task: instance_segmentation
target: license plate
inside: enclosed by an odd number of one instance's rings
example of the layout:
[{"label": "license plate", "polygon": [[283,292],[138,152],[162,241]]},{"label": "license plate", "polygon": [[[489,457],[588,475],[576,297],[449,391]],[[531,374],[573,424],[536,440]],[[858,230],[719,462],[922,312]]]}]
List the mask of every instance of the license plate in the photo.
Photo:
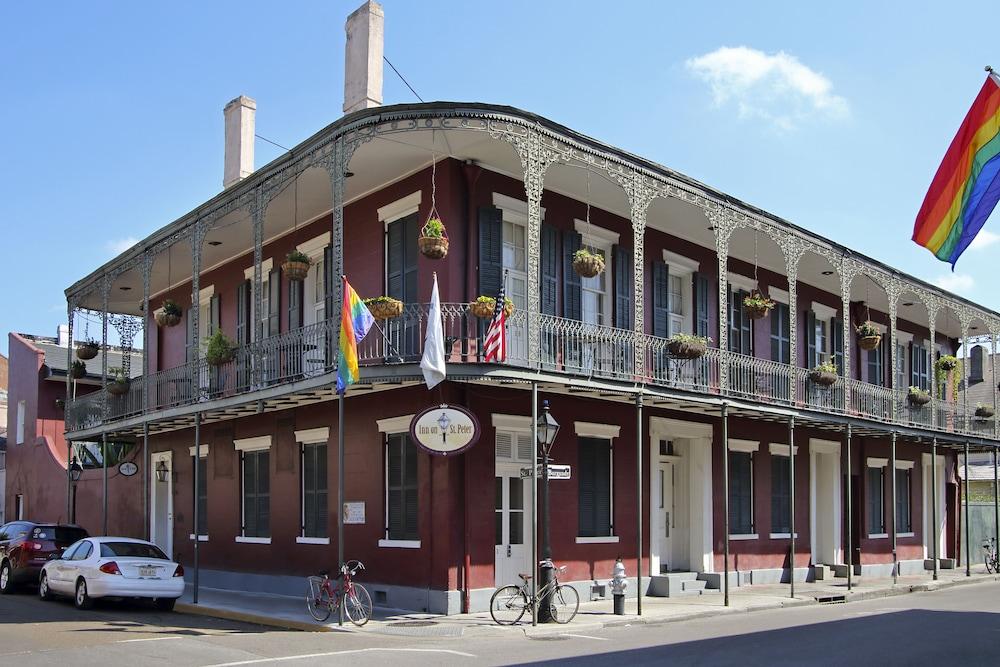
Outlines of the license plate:
[{"label": "license plate", "polygon": [[151,566],[140,566],[139,569],[139,576],[145,578],[156,578],[156,568]]}]

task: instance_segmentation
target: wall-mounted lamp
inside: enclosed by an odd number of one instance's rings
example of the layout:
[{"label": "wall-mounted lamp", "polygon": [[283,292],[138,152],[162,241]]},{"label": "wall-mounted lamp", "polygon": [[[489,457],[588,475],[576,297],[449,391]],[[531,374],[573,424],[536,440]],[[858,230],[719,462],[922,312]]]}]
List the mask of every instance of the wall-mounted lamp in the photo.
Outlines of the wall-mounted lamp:
[{"label": "wall-mounted lamp", "polygon": [[165,461],[161,460],[157,464],[155,468],[155,472],[156,478],[158,482],[166,482],[169,474],[169,470],[166,465]]}]

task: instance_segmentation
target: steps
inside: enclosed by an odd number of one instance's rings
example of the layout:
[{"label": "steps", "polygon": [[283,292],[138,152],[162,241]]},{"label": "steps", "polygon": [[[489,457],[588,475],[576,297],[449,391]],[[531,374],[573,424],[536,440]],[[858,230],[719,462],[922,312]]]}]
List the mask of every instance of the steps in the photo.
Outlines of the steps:
[{"label": "steps", "polygon": [[669,572],[652,576],[647,595],[657,597],[687,597],[715,593],[719,593],[718,589],[711,589],[707,587],[708,582],[698,578],[698,572]]}]

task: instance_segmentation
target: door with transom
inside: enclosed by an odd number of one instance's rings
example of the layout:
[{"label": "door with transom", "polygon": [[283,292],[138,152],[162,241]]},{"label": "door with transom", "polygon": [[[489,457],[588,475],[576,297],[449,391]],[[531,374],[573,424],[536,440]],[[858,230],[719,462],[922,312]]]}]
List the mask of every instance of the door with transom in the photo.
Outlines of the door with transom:
[{"label": "door with transom", "polygon": [[519,583],[518,573],[531,573],[531,477],[521,478],[521,469],[530,467],[532,448],[530,431],[507,431],[498,429],[496,433],[496,448],[494,489],[495,501],[495,586]]},{"label": "door with transom", "polygon": [[670,572],[673,568],[672,556],[673,554],[672,535],[675,519],[674,468],[673,462],[662,458],[658,463],[657,516],[657,531],[658,535],[661,572]]}]

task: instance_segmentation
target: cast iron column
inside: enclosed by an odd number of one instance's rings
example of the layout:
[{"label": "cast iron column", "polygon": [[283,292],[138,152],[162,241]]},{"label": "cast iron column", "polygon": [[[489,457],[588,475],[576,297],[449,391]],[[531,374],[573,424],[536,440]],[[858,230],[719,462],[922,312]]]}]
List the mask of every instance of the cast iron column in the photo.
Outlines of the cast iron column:
[{"label": "cast iron column", "polygon": [[728,427],[728,404],[723,403],[721,408],[722,414],[722,435],[724,451],[723,465],[724,535],[724,577],[723,581],[724,599],[724,606],[729,606],[729,527],[730,522],[729,513],[729,450]]},{"label": "cast iron column", "polygon": [[795,420],[793,415],[789,420],[789,430],[788,435],[789,445],[789,474],[790,478],[789,482],[790,496],[789,501],[790,521],[790,597],[795,598],[795,533],[796,529],[795,522],[795,495],[794,434]]},{"label": "cast iron column", "polygon": [[851,448],[852,428],[850,423],[848,423],[846,429],[846,533],[847,543],[844,550],[845,551],[847,570],[847,585],[848,591],[852,590],[853,550],[853,509],[852,486],[852,463]]},{"label": "cast iron column", "polygon": [[637,508],[636,513],[637,543],[637,613],[640,617],[642,613],[642,600],[643,596],[642,581],[643,530],[642,525],[643,516],[642,493],[643,482],[642,475],[642,460],[643,420],[642,415],[643,399],[641,394],[637,394],[636,399],[636,495]]},{"label": "cast iron column", "polygon": [[993,452],[994,476],[994,505],[995,527],[995,547],[1000,549],[1000,472],[998,472],[998,451],[995,446]]},{"label": "cast iron column", "polygon": [[[549,462],[549,447],[545,445],[542,449],[542,491],[541,498],[543,525],[541,562],[539,566],[539,575],[538,588],[543,589],[552,581],[553,567],[551,560],[552,554],[550,540],[549,480],[548,468]],[[539,608],[537,614],[538,622],[549,622],[551,618],[551,594],[547,592],[538,600]]]},{"label": "cast iron column", "polygon": [[194,489],[193,536],[194,540],[193,555],[194,570],[193,579],[193,603],[198,605],[199,583],[199,548],[201,527],[199,523],[200,496],[198,491],[201,471],[200,466],[200,442],[201,412],[195,414],[194,451],[194,476],[193,481]]},{"label": "cast iron column", "polygon": [[969,521],[970,517],[969,502],[969,466],[968,462],[969,452],[969,443],[967,440],[964,445],[964,473],[963,484],[965,511],[965,550],[966,572],[967,577],[971,576],[971,533]]},{"label": "cast iron column", "polygon": [[537,472],[538,450],[538,387],[537,382],[532,382],[531,389],[532,400],[531,433],[532,440],[531,499],[532,514],[531,533],[531,548],[532,578],[531,582],[532,604],[532,625],[537,627],[538,619],[538,611],[537,596],[539,569],[538,564],[538,545],[537,540],[538,526],[538,493]]},{"label": "cast iron column", "polygon": [[897,535],[898,531],[897,521],[898,513],[897,500],[896,467],[896,447],[897,435],[894,430],[891,434],[890,465],[891,512],[892,522],[891,549],[892,555],[892,573],[894,586],[898,581]]},{"label": "cast iron column", "polygon": [[[66,377],[65,384],[66,394],[64,402],[64,424],[68,424],[71,413],[72,397],[72,380],[71,375],[74,349],[73,338],[74,334],[73,327],[74,313],[75,309],[72,302],[67,300],[68,334]],[[71,474],[71,469],[73,445],[72,441],[67,440],[67,517],[72,516],[73,484]]]},{"label": "cast iron column", "polygon": [[932,541],[933,575],[933,581],[938,579],[939,560],[940,556],[939,551],[939,528],[938,509],[937,488],[938,484],[937,477],[937,439],[935,435],[932,439],[931,491],[932,509],[931,523]]}]

